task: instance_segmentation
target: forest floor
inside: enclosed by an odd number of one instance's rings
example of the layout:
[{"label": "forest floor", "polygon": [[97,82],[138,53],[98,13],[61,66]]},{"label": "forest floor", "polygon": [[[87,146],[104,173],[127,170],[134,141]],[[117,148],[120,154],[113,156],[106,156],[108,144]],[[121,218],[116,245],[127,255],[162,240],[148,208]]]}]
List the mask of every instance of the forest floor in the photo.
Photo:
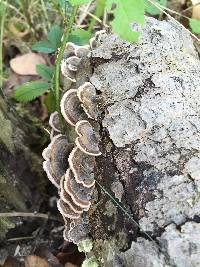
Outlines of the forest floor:
[{"label": "forest floor", "polygon": [[[33,101],[26,103],[16,101],[14,94],[16,88],[24,83],[40,79],[36,66],[39,64],[54,65],[55,61],[55,52],[47,53],[40,53],[33,51],[32,45],[42,40],[46,40],[48,32],[56,25],[62,28],[63,12],[61,5],[61,1],[38,1],[34,0],[28,1],[15,1],[0,1],[0,6],[4,13],[4,22],[2,25],[4,34],[0,44],[3,48],[2,61],[2,75],[0,78],[3,84],[3,92],[4,94],[22,117],[32,122],[32,124],[40,130],[41,134],[39,141],[37,139],[37,145],[33,145],[32,149],[40,156],[43,150],[49,143],[48,125],[49,115],[53,111],[52,103],[49,98],[48,94],[44,94]],[[19,217],[19,222],[18,226],[8,232],[5,242],[0,244],[0,252],[2,259],[0,266],[7,267],[17,266],[36,267],[67,267],[80,266],[84,258],[84,254],[79,252],[76,246],[70,243],[64,242],[62,234],[63,226],[62,219],[56,207],[56,200],[57,190],[48,182],[44,172],[42,192],[40,196],[38,212],[48,216],[48,218],[38,218],[37,214],[33,217]],[[167,4],[168,12],[173,16],[187,28],[189,28],[189,24],[186,17],[190,17],[200,19],[200,4],[198,7],[193,1],[183,0],[172,0],[170,1],[158,1]],[[76,19],[76,25],[83,29],[87,29],[88,23],[91,19],[91,15],[96,7],[92,4],[81,8]],[[105,27],[106,23],[104,17],[99,19],[94,30],[98,30]],[[161,19],[165,19],[165,14],[151,14],[156,18]],[[197,49],[200,51],[200,45],[196,44]],[[2,8],[2,3],[7,7]]]}]

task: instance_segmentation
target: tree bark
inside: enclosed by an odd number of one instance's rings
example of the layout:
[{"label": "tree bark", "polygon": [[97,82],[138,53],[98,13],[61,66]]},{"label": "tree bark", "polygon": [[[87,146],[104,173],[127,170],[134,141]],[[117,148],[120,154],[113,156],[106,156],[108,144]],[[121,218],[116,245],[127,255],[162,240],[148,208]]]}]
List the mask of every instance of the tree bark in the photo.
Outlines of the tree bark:
[{"label": "tree bark", "polygon": [[[30,126],[11,108],[5,100],[3,96],[0,96],[0,153],[0,206],[0,213],[16,211],[22,212],[27,211],[33,211],[36,207],[33,200],[36,200],[39,194],[37,193],[36,186],[37,183],[42,176],[41,160],[31,151],[29,147],[34,138],[37,134],[35,128]],[[3,241],[8,230],[15,227],[15,223],[20,221],[19,219],[0,217],[0,240]]]},{"label": "tree bark", "polygon": [[[100,35],[97,48],[93,49],[90,56],[90,61],[93,71],[92,75],[88,74],[90,82],[94,85],[105,101],[105,110],[100,123],[101,149],[103,155],[97,158],[96,179],[107,192],[103,192],[100,187],[96,186],[95,198],[90,215],[91,235],[94,241],[94,252],[102,266],[160,267],[169,266],[187,267],[200,266],[199,258],[200,248],[200,200],[199,195],[200,187],[200,148],[199,135],[200,125],[199,121],[200,101],[200,62],[191,38],[185,30],[173,22],[160,22],[149,17],[139,43],[135,44],[126,43],[116,36],[111,34],[104,34]],[[120,208],[107,193],[115,197],[127,212]],[[77,81],[78,85],[83,70],[79,70]],[[134,223],[133,218],[139,225]]]}]

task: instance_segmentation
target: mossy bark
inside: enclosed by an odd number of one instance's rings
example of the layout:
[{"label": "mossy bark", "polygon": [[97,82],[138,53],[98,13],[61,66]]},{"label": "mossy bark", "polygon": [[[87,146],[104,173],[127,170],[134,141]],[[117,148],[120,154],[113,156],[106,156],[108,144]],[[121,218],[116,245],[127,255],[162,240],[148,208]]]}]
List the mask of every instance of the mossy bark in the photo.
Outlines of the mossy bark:
[{"label": "mossy bark", "polygon": [[[21,212],[28,211],[29,207],[33,207],[32,202],[33,200],[34,188],[41,174],[41,167],[37,168],[41,163],[38,157],[32,153],[29,147],[31,141],[30,132],[22,118],[19,117],[17,113],[13,110],[2,96],[0,96],[0,213],[16,211]],[[15,220],[10,218],[0,217],[0,240],[3,240],[9,228],[15,227]],[[32,132],[34,135],[34,130]]]}]

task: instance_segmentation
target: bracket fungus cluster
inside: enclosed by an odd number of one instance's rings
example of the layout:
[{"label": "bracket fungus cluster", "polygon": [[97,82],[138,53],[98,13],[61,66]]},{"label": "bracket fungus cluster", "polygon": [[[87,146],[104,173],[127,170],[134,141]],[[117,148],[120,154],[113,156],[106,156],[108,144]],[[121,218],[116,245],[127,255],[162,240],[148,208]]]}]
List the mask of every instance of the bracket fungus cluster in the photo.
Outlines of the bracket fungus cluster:
[{"label": "bracket fungus cluster", "polygon": [[[59,199],[57,203],[58,209],[62,215],[65,222],[64,239],[76,243],[88,238],[88,211],[90,207],[92,195],[94,190],[95,180],[95,157],[101,155],[99,148],[99,139],[96,129],[95,131],[96,122],[101,114],[101,98],[97,95],[95,87],[91,83],[87,81],[76,89],[71,88],[63,94],[60,105],[62,114],[66,122],[73,127],[76,133],[76,137],[73,143],[70,143],[66,135],[61,134],[59,123],[59,116],[57,111],[51,114],[49,121],[51,128],[51,142],[47,148],[43,151],[43,156],[44,160],[43,167],[50,181],[58,188],[59,194]],[[78,46],[68,42],[65,52],[61,67],[62,74],[70,81],[75,82],[76,80],[75,75],[81,62],[81,58],[87,56],[90,50],[90,45]],[[96,37],[89,42],[94,46]]]}]

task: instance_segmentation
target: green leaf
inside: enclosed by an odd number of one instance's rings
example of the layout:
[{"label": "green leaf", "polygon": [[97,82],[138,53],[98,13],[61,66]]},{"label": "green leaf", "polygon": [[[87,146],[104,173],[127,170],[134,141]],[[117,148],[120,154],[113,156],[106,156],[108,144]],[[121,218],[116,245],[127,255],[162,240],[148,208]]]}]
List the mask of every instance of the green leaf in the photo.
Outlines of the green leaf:
[{"label": "green leaf", "polygon": [[83,45],[88,44],[89,40],[91,37],[91,33],[82,29],[79,29],[75,30],[70,33],[68,41],[72,42],[78,45]]},{"label": "green leaf", "polygon": [[36,70],[38,74],[39,75],[45,80],[50,81],[52,80],[53,74],[54,69],[53,66],[48,66],[43,64],[39,64],[37,65],[36,66]]},{"label": "green leaf", "polygon": [[130,42],[134,42],[138,40],[140,32],[141,27],[144,25],[144,19],[145,7],[144,0],[107,0],[106,6],[107,10],[111,10],[112,9],[112,5],[114,2],[116,6],[113,11],[114,17],[114,19],[111,24],[113,28],[113,29],[121,38]]},{"label": "green leaf", "polygon": [[200,20],[194,19],[190,19],[189,22],[189,24],[193,32],[197,34],[200,34]]},{"label": "green leaf", "polygon": [[63,30],[57,25],[56,25],[52,27],[47,36],[47,37],[49,41],[53,48],[54,47],[56,49],[60,47],[61,43],[61,39],[63,34]]},{"label": "green leaf", "polygon": [[45,94],[44,102],[47,108],[49,113],[54,113],[52,112],[56,111],[56,104],[55,97],[53,93],[53,91],[50,91],[46,96]]},{"label": "green leaf", "polygon": [[16,88],[15,92],[15,96],[14,94],[16,100],[22,102],[27,102],[32,100],[42,95],[48,90],[50,86],[49,83],[44,82],[40,81],[33,81],[24,84]]},{"label": "green leaf", "polygon": [[[146,0],[146,11],[150,14],[154,16],[154,15],[158,15],[162,13],[161,10],[160,10],[155,6],[152,4],[147,1],[149,0]],[[155,2],[165,7],[167,6],[167,0],[158,0]]]},{"label": "green leaf", "polygon": [[52,46],[53,45],[49,42],[47,41],[42,41],[38,42],[32,46],[32,50],[43,53],[52,53],[56,51],[56,48]]},{"label": "green leaf", "polygon": [[85,4],[90,2],[92,0],[69,0],[69,1],[73,6],[76,5],[80,5]]}]

